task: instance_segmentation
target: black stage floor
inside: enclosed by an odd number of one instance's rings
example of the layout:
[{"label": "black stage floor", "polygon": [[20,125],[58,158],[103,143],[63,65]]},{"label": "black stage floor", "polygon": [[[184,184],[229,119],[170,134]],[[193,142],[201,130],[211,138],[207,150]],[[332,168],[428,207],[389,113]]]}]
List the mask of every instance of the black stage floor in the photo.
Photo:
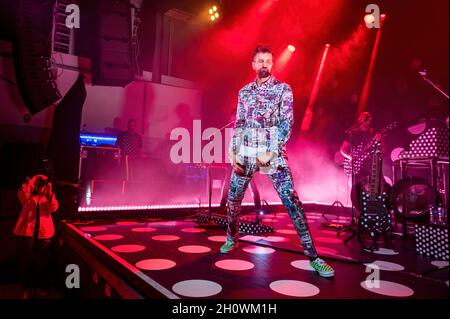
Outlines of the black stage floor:
[{"label": "black stage floor", "polygon": [[[414,249],[414,242],[398,238],[394,240],[396,250],[381,248],[373,254],[362,251],[356,240],[351,240],[346,246],[335,231],[320,230],[320,226],[325,220],[321,212],[307,212],[307,216],[319,253],[335,268],[336,276],[332,279],[323,278],[309,269],[308,260],[301,252],[299,241],[288,215],[284,213],[265,215],[263,219],[264,224],[275,227],[275,232],[258,236],[242,236],[239,249],[225,256],[218,251],[225,239],[225,230],[217,227],[197,227],[194,220],[162,220],[150,219],[111,221],[99,220],[65,223],[63,227],[65,236],[62,244],[83,256],[82,251],[89,251],[94,259],[99,259],[107,273],[114,273],[119,280],[111,280],[110,286],[118,291],[118,298],[204,298],[227,299],[332,298],[448,298],[448,262],[438,261],[416,255]],[[326,216],[336,222],[348,222],[348,217]],[[372,280],[379,273],[379,281]]]}]

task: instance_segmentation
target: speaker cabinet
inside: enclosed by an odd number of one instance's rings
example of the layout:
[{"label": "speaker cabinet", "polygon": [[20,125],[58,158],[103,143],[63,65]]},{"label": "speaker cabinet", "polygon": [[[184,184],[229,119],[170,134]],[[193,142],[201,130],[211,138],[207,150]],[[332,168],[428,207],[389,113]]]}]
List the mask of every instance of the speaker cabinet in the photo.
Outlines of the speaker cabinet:
[{"label": "speaker cabinet", "polygon": [[97,16],[95,40],[96,46],[96,51],[93,56],[93,85],[119,86],[123,87],[134,80],[134,75],[131,40],[131,9],[129,1],[117,0],[97,0],[95,8],[95,15]]},{"label": "speaker cabinet", "polygon": [[17,83],[23,100],[30,113],[33,115],[50,106],[62,97],[58,90],[50,68],[50,38],[52,23],[54,1],[18,0],[17,25],[16,32],[13,43],[13,48],[14,64]]}]

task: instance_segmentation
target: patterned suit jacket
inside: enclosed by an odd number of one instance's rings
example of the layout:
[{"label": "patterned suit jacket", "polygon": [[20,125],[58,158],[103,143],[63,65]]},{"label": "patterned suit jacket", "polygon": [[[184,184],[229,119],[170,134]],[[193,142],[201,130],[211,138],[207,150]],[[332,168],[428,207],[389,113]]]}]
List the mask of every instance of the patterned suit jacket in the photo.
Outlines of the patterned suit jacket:
[{"label": "patterned suit jacket", "polygon": [[282,82],[272,76],[265,82],[258,87],[256,80],[243,87],[239,92],[237,112],[235,127],[232,143],[232,151],[238,156],[238,161],[246,167],[256,164],[256,157],[263,152],[272,151],[274,155],[267,170],[266,171],[272,172],[280,167],[288,166],[285,146],[290,137],[293,123],[293,95],[291,87],[287,84]]}]

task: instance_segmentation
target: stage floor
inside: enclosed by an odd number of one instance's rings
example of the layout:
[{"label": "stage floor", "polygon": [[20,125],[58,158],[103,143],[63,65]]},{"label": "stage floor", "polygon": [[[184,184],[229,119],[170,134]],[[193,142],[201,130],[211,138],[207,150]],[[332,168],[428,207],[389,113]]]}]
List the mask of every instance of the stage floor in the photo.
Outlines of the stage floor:
[{"label": "stage floor", "polygon": [[[104,261],[119,272],[124,281],[133,286],[150,286],[163,298],[267,299],[294,298],[448,298],[448,263],[415,255],[414,243],[398,238],[394,240],[396,250],[381,248],[373,254],[362,252],[355,238],[344,246],[342,236],[338,238],[335,231],[321,230],[320,226],[325,220],[320,211],[306,213],[319,254],[335,268],[336,274],[332,279],[323,278],[310,269],[307,258],[302,254],[298,238],[288,215],[284,212],[263,216],[264,224],[275,227],[275,232],[258,236],[242,235],[239,249],[225,256],[218,251],[225,239],[225,229],[216,227],[197,227],[194,220],[162,220],[150,219],[110,221],[96,220],[64,224],[63,229],[74,237],[82,246],[98,255],[106,256]],[[328,220],[345,223],[349,221],[348,217],[327,215]],[[134,287],[145,298],[152,298],[142,288]],[[376,277],[375,264],[379,269],[379,282],[367,281]],[[432,269],[436,270],[425,276],[421,275]]]}]

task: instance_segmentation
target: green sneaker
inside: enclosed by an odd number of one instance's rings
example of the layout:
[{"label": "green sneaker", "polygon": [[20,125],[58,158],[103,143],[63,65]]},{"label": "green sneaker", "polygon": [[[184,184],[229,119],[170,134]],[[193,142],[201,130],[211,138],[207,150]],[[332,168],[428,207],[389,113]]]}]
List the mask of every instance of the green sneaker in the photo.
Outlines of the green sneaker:
[{"label": "green sneaker", "polygon": [[323,260],[321,258],[317,258],[310,262],[311,267],[312,267],[318,272],[320,276],[325,277],[333,277],[334,275],[334,269]]},{"label": "green sneaker", "polygon": [[228,241],[228,240],[221,246],[220,251],[220,252],[226,254],[231,252],[237,248],[239,244],[239,242]]}]

